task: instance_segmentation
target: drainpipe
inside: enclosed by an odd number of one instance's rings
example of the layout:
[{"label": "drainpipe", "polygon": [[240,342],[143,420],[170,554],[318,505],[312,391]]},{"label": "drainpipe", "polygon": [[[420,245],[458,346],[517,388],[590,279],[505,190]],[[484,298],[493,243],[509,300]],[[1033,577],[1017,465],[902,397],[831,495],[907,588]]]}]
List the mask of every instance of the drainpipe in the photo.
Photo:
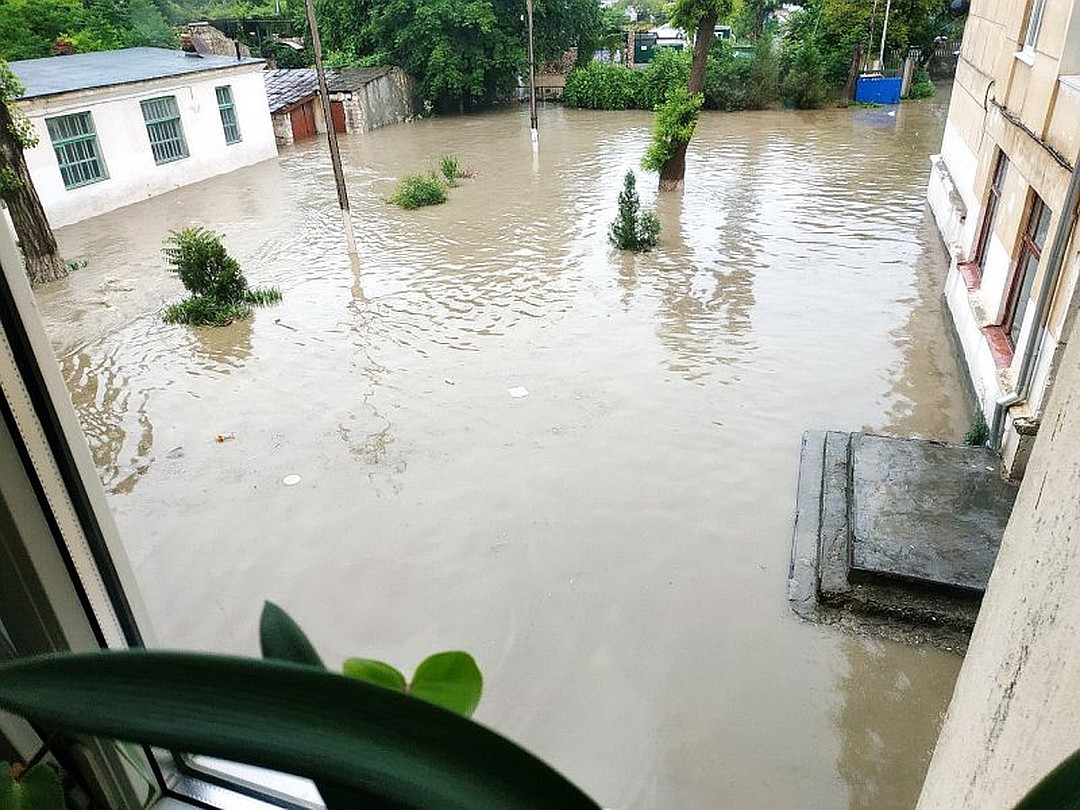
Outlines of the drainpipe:
[{"label": "drainpipe", "polygon": [[1077,216],[1077,202],[1080,197],[1080,153],[1078,153],[1073,168],[1062,211],[1048,258],[1045,282],[1041,287],[1035,308],[1031,331],[1027,338],[1017,376],[1015,391],[999,399],[995,403],[990,435],[991,447],[1000,451],[1006,410],[1028,398],[1035,367],[1036,351],[1041,335],[1043,325],[1055,293],[1064,263],[1065,253]]}]

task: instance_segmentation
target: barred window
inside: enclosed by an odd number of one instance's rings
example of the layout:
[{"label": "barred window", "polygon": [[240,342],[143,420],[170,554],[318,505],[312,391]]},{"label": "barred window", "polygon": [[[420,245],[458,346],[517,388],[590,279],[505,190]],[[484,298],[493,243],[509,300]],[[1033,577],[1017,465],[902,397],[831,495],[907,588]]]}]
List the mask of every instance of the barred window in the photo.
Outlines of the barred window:
[{"label": "barred window", "polygon": [[240,142],[242,138],[237,118],[230,86],[215,87],[220,115],[227,145]]},{"label": "barred window", "polygon": [[99,148],[90,111],[45,119],[65,187],[71,189],[101,181],[108,177],[104,161]]},{"label": "barred window", "polygon": [[189,153],[184,136],[180,115],[174,95],[141,101],[141,106],[148,133],[155,162],[161,164],[187,157]]}]

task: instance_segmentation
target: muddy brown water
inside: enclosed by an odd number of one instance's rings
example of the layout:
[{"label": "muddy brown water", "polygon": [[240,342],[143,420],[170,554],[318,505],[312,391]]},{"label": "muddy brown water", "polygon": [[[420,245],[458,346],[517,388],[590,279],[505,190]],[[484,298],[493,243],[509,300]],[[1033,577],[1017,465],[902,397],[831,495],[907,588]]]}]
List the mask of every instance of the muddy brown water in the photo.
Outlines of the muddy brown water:
[{"label": "muddy brown water", "polygon": [[[960,662],[954,654],[853,636],[798,621],[784,601],[800,438],[806,428],[864,429],[958,441],[970,414],[939,298],[945,258],[923,201],[930,155],[939,144],[948,98],[899,108],[703,115],[690,155],[686,193],[655,198],[653,177],[641,175],[642,196],[664,222],[659,249],[645,256],[619,256],[604,242],[622,176],[645,151],[649,115],[542,109],[540,157],[531,157],[526,109],[419,122],[342,140],[362,268],[355,274],[346,257],[326,150],[315,141],[287,148],[274,160],[65,228],[59,235],[65,255],[89,259],[89,267],[39,292],[39,301],[161,645],[255,654],[257,617],[264,598],[277,601],[297,617],[330,663],[354,654],[382,658],[409,670],[431,651],[460,648],[475,654],[487,680],[478,718],[545,757],[608,808],[911,808]],[[280,286],[284,302],[222,330],[165,326],[158,309],[182,294],[159,255],[167,231],[193,222],[219,231],[254,283]],[[440,207],[406,213],[384,203],[397,176],[433,165],[446,152],[477,171]]]}]

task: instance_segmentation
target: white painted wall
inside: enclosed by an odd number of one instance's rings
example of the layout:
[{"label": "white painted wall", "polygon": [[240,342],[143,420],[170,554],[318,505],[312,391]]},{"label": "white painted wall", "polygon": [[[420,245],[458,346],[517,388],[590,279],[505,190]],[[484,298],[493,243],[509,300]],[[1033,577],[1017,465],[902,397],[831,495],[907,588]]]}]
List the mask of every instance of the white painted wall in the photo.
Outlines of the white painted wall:
[{"label": "white painted wall", "polygon": [[[260,64],[246,64],[212,71],[29,100],[19,104],[33,124],[40,143],[26,153],[28,167],[51,224],[56,227],[72,223],[190,184],[277,156],[275,141]],[[70,190],[65,188],[45,122],[45,118],[87,111],[91,112],[108,175],[106,180]],[[139,101],[169,95],[176,97],[190,157],[159,165],[155,164]],[[229,84],[243,140],[234,144],[226,144],[214,88]]]}]

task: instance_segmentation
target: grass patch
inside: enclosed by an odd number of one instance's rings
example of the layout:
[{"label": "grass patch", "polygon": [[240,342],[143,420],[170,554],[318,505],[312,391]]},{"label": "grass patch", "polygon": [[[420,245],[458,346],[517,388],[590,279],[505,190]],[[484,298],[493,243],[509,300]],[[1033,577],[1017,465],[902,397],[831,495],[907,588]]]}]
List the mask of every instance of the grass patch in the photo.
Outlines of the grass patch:
[{"label": "grass patch", "polygon": [[439,170],[448,185],[452,187],[456,184],[457,180],[463,176],[462,169],[458,160],[455,156],[447,154],[440,159]]},{"label": "grass patch", "polygon": [[447,189],[437,176],[430,174],[411,174],[400,179],[395,193],[389,198],[389,202],[409,210],[432,205],[443,204],[447,199]]}]

